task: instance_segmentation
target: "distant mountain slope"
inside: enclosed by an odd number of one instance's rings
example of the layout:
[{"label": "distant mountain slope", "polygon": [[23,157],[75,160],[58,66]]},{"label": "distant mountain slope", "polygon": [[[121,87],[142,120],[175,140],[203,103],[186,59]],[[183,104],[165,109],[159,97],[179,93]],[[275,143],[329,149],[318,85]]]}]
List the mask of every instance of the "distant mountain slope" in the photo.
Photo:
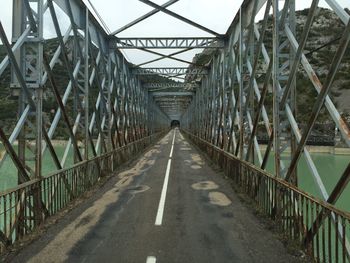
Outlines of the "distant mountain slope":
[{"label": "distant mountain slope", "polygon": [[[334,55],[339,45],[339,41],[343,33],[345,26],[331,9],[318,8],[317,13],[308,38],[304,52],[309,61],[319,78],[324,83],[328,73]],[[343,59],[331,90],[330,96],[335,104],[340,113],[349,116],[350,112],[350,48],[349,46],[343,58]],[[304,95],[304,98],[298,102],[301,113],[306,114],[311,111],[311,106],[307,105],[311,97],[316,96],[316,92],[312,92],[308,90],[314,91],[312,85],[308,79],[305,72],[300,68],[301,73],[299,73],[298,80],[298,92]],[[305,9],[296,13],[297,21],[297,37],[299,40],[302,33],[303,25],[305,24],[309,10]],[[304,112],[301,108],[305,108]]]}]

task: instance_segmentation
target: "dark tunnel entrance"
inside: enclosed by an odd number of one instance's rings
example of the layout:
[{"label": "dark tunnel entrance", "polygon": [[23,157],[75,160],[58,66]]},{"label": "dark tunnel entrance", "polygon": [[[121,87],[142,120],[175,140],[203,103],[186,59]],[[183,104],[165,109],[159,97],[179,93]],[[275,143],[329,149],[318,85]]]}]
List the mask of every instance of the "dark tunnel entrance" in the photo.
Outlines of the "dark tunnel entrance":
[{"label": "dark tunnel entrance", "polygon": [[172,120],[171,123],[171,128],[173,128],[180,127],[180,121],[176,120]]}]

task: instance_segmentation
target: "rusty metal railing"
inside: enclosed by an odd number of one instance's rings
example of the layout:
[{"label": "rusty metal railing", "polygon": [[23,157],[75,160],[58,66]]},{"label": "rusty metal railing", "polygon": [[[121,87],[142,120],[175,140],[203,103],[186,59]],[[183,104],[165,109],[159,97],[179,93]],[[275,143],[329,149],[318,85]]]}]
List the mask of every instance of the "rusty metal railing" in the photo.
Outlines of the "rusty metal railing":
[{"label": "rusty metal railing", "polygon": [[[69,168],[61,170],[41,179],[36,179],[20,185],[15,188],[0,193],[0,253],[3,253],[10,246],[27,235],[33,232],[38,226],[37,222],[43,222],[46,218],[55,214],[59,211],[64,208],[73,200],[79,197],[97,183],[101,177],[111,174],[117,170],[120,165],[131,159],[138,153],[154,142],[166,133],[160,132],[128,144],[115,150],[89,160],[81,162]],[[40,207],[41,211],[38,215],[42,218],[35,218],[34,207]],[[38,196],[39,204],[34,205],[35,201]]]},{"label": "rusty metal railing", "polygon": [[202,150],[209,155],[210,158],[223,169],[225,175],[232,179],[237,187],[243,192],[250,197],[261,212],[273,220],[278,230],[282,232],[286,239],[295,241],[317,262],[350,262],[349,253],[349,246],[347,242],[350,231],[350,214],[340,210],[326,202],[314,197],[281,179],[274,176],[248,162],[240,160],[235,156],[196,136],[186,131],[181,131],[196,145]]}]

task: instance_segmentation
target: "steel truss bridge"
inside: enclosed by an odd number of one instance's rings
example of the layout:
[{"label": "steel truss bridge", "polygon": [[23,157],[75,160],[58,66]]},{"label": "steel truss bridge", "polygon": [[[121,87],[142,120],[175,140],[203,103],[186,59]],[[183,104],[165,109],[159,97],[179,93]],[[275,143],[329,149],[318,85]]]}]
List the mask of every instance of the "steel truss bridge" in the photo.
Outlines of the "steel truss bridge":
[{"label": "steel truss bridge", "polygon": [[[9,131],[0,126],[0,139],[5,151],[0,163],[0,176],[6,176],[6,162],[11,162],[18,175],[18,187],[0,192],[0,246],[2,251],[34,230],[48,217],[54,214],[91,187],[102,177],[113,172],[120,164],[158,139],[169,129],[171,120],[179,120],[184,134],[211,156],[224,170],[257,204],[266,215],[272,218],[288,237],[295,240],[318,261],[324,261],[334,255],[343,262],[349,262],[349,214],[336,208],[335,204],[347,187],[350,177],[350,162],[343,173],[334,177],[339,179],[332,189],[327,189],[306,145],[308,139],[322,108],[326,110],[338,129],[346,145],[350,148],[350,128],[329,95],[345,52],[349,52],[350,30],[349,15],[336,0],[325,0],[343,24],[344,28],[325,79],[321,81],[304,52],[318,6],[319,0],[312,1],[300,39],[296,38],[295,0],[245,0],[226,34],[220,34],[167,9],[178,0],[172,0],[161,6],[147,0],[139,0],[155,9],[145,15],[109,34],[81,0],[14,0],[12,40],[8,37],[0,23],[0,37],[7,54],[0,63],[0,78],[10,71],[11,75],[7,85],[18,102],[18,112],[16,122]],[[212,37],[120,38],[116,35],[159,12],[163,12],[212,35]],[[317,95],[305,129],[300,130],[296,110],[296,76],[299,71],[304,72]],[[206,67],[176,57],[191,49],[217,49]],[[121,49],[138,49],[160,57],[132,67],[122,54]],[[46,21],[43,15],[48,15],[52,20],[57,42],[52,53],[47,51],[48,42],[44,38],[43,31]],[[194,76],[200,81],[190,82],[142,83],[139,75],[160,75],[170,80]],[[311,176],[320,194],[320,198],[313,197],[298,188],[298,176]],[[179,68],[148,68],[143,66],[164,59],[181,62],[190,66]],[[56,9],[63,11],[69,19],[70,25],[66,31],[62,31]],[[43,159],[49,156],[56,169],[49,175],[43,173]],[[270,139],[264,152],[257,139],[258,130]],[[54,149],[57,136],[65,143],[64,153],[60,154]],[[299,174],[297,168],[301,158],[305,160],[308,170]],[[274,160],[274,173],[265,172],[268,160]],[[180,49],[174,53],[166,55],[153,49]],[[46,110],[49,100],[54,100],[55,109]],[[259,12],[264,14],[260,26],[256,23]],[[62,84],[57,69],[67,78]],[[272,38],[267,38],[268,28],[272,28]],[[273,103],[266,102],[268,95],[272,96]],[[0,110],[7,110],[1,104]]]}]

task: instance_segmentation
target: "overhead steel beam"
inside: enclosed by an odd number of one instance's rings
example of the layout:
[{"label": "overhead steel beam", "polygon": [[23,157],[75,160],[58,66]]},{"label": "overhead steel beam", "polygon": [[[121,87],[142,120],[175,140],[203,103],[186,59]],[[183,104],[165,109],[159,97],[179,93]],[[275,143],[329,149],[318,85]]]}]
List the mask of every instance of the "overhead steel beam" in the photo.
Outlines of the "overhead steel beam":
[{"label": "overhead steel beam", "polygon": [[161,107],[163,109],[175,109],[173,110],[182,109],[187,109],[187,108],[189,104],[167,104],[157,103],[159,107]]},{"label": "overhead steel beam", "polygon": [[[161,57],[144,62],[140,64],[136,65],[136,67],[139,67],[152,63],[168,58],[173,59],[177,59],[173,57],[176,55],[178,55],[184,53],[193,49],[194,48],[185,48],[187,49],[183,49],[179,51],[172,53],[168,55],[162,55]],[[187,65],[188,64],[193,64],[188,61]]]},{"label": "overhead steel beam", "polygon": [[[72,20],[76,25],[78,29],[85,28],[85,22],[86,7],[83,1],[79,0],[69,0],[71,1],[63,0],[51,0],[60,7],[64,13],[69,14],[69,9],[73,10],[72,11]],[[107,39],[108,35],[104,29],[96,19],[94,16],[89,16],[89,29],[91,41],[95,43],[100,43],[99,48],[103,50],[103,52],[108,52],[108,44]]]},{"label": "overhead steel beam", "polygon": [[172,101],[174,102],[168,101],[163,101],[159,100],[161,101],[156,101],[157,104],[161,106],[170,107],[178,107],[187,106],[191,101],[192,100],[184,101],[178,101],[176,102]]},{"label": "overhead steel beam", "polygon": [[190,96],[194,96],[194,92],[151,92],[150,94],[155,97],[162,96]]},{"label": "overhead steel beam", "polygon": [[186,98],[188,99],[177,100],[179,99],[174,100],[174,98],[172,98],[166,97],[169,98],[164,100],[163,101],[164,97],[155,97],[155,102],[156,102],[160,105],[170,105],[168,106],[175,105],[182,105],[187,104],[192,101],[191,97],[185,96],[182,97],[178,96],[175,98]]},{"label": "overhead steel beam", "polygon": [[[156,55],[161,57],[154,60],[143,63],[140,65],[143,65],[159,60],[167,58],[177,61],[187,64],[193,65],[195,63],[178,58],[174,57],[174,55],[179,54],[185,52],[186,52],[186,50],[182,50],[178,52],[171,54],[167,55],[151,50],[144,48],[136,48],[138,49],[148,53]],[[119,49],[114,49],[117,50]],[[140,66],[139,64],[138,66]]]},{"label": "overhead steel beam", "polygon": [[191,98],[185,97],[180,97],[173,99],[175,98],[164,97],[166,98],[161,97],[157,97],[153,99],[157,102],[161,101],[162,102],[168,102],[172,103],[183,102],[191,101]]},{"label": "overhead steel beam", "polygon": [[134,68],[132,72],[133,74],[138,75],[166,75],[170,76],[189,75],[207,75],[208,71],[205,69],[197,69],[199,68],[191,69],[187,68],[183,67],[184,68],[179,67],[175,67],[173,68],[170,67],[166,68]]},{"label": "overhead steel beam", "polygon": [[163,109],[162,107],[162,110],[168,114],[176,114],[183,113],[185,112],[187,108],[181,109]]},{"label": "overhead steel beam", "polygon": [[[161,11],[159,9],[155,9],[138,18],[124,26],[115,31],[110,34],[112,35],[116,35],[137,24],[157,13]],[[164,8],[166,8],[175,3],[179,1],[180,0],[171,0],[161,6]]]},{"label": "overhead steel beam", "polygon": [[151,38],[116,38],[111,41],[112,48],[129,49],[141,48],[156,49],[163,49],[196,48],[224,48],[225,44],[223,40],[221,39],[210,37],[178,37],[158,38],[155,37]]},{"label": "overhead steel beam", "polygon": [[188,19],[173,12],[167,9],[152,2],[148,0],[138,0],[150,6],[163,12],[180,20],[190,25],[198,28],[210,34],[214,35],[218,37],[222,37],[224,36],[220,34],[201,25]]},{"label": "overhead steel beam", "polygon": [[149,89],[166,88],[188,88],[186,87],[193,88],[198,88],[201,86],[197,84],[187,83],[183,82],[185,83],[148,83],[143,85],[144,88]]},{"label": "overhead steel beam", "polygon": [[171,108],[187,108],[189,104],[191,101],[174,102],[164,101],[156,101],[156,102],[160,107]]}]

